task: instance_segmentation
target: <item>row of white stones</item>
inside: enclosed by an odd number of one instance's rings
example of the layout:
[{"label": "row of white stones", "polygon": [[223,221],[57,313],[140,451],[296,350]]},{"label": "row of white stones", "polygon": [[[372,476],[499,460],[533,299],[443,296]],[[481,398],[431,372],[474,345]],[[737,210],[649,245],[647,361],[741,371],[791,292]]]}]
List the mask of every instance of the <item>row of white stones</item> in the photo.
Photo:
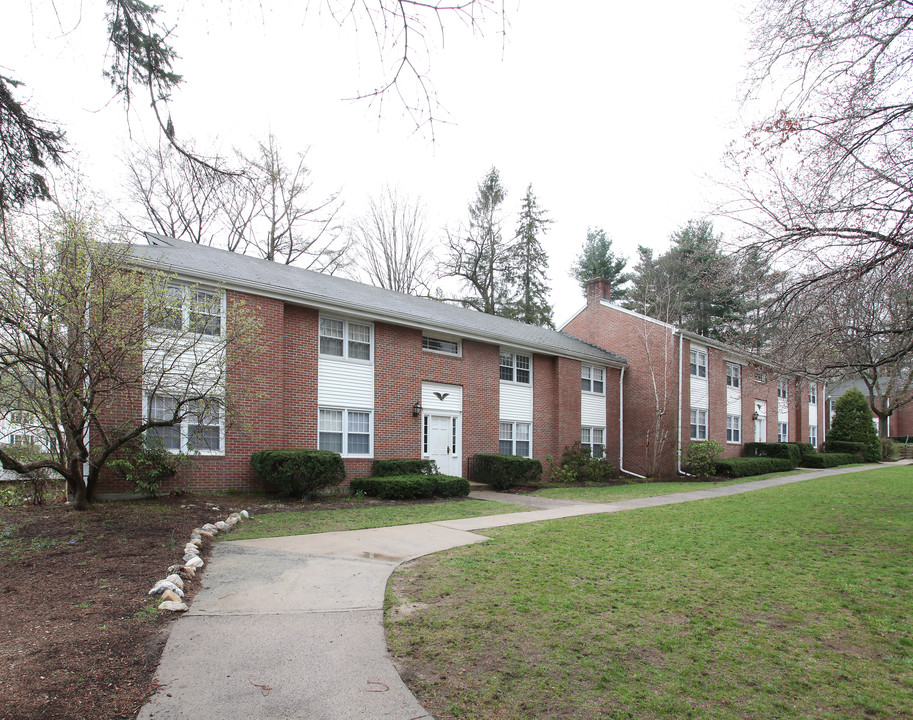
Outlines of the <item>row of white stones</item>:
[{"label": "row of white stones", "polygon": [[228,532],[238,523],[251,517],[247,510],[242,510],[214,523],[208,523],[192,531],[190,538],[183,548],[183,563],[170,566],[167,577],[156,582],[149,592],[149,596],[159,596],[158,609],[175,612],[185,612],[189,606],[183,601],[185,582],[193,579],[197,571],[204,566],[205,562],[200,556],[204,538],[211,539],[221,532]]}]

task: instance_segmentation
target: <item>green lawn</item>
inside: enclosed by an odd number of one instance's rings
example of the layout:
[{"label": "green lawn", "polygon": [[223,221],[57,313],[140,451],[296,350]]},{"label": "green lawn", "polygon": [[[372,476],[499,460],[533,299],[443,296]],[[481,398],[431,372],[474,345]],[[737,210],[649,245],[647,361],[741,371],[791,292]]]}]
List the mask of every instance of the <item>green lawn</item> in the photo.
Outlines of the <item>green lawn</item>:
[{"label": "green lawn", "polygon": [[353,530],[501,514],[528,510],[529,508],[503,503],[464,499],[445,502],[354,507],[339,509],[312,509],[259,514],[235,528],[230,535],[220,536],[216,540],[235,540]]},{"label": "green lawn", "polygon": [[[388,589],[387,630],[389,646],[410,686],[434,717],[486,719],[568,718],[587,719],[771,718],[886,719],[913,717],[913,470],[906,466],[831,477],[724,498],[609,515],[598,515],[485,531],[493,540],[424,558],[398,569]],[[408,616],[395,611],[404,603],[418,603]]]},{"label": "green lawn", "polygon": [[599,503],[608,502],[707,489],[793,474],[800,471],[792,471],[717,482],[651,482],[612,486],[574,487],[555,487],[539,490],[533,493],[537,496]]}]

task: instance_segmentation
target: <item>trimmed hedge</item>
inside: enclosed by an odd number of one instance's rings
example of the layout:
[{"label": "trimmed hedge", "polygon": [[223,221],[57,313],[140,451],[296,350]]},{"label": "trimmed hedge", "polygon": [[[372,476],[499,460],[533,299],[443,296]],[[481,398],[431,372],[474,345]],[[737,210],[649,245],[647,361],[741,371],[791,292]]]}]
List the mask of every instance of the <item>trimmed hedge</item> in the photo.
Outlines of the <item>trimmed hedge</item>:
[{"label": "trimmed hedge", "polygon": [[792,465],[789,469],[793,469],[799,465],[802,457],[802,453],[797,443],[774,442],[749,442],[744,445],[743,455],[746,457],[759,457],[780,458],[789,460]]},{"label": "trimmed hedge", "polygon": [[789,458],[757,456],[753,457],[744,457],[721,459],[716,462],[716,473],[734,478],[751,476],[774,472],[790,471],[795,468]]},{"label": "trimmed hedge", "polygon": [[345,479],[345,467],[340,455],[334,452],[311,449],[279,449],[258,451],[251,455],[251,465],[266,484],[284,495],[296,497],[303,497],[319,489],[337,485]]},{"label": "trimmed hedge", "polygon": [[468,495],[470,491],[469,481],[460,477],[441,475],[408,474],[404,475],[351,479],[350,484],[351,493],[361,492],[369,496],[392,500],[403,500],[433,497],[455,497]]},{"label": "trimmed hedge", "polygon": [[417,474],[428,475],[438,474],[438,470],[434,460],[426,459],[401,458],[399,459],[373,460],[371,474],[374,477],[383,477],[405,475],[413,475]]},{"label": "trimmed hedge", "polygon": [[818,454],[817,449],[811,443],[799,442],[790,442],[789,444],[794,445],[800,449],[800,465],[807,457]]},{"label": "trimmed hedge", "polygon": [[515,486],[527,486],[540,483],[542,474],[542,466],[539,460],[506,455],[486,454],[476,454],[473,459],[472,476],[473,481],[490,485],[495,490],[505,490]]},{"label": "trimmed hedge", "polygon": [[864,457],[866,452],[866,444],[861,442],[834,440],[827,439],[824,446],[825,453],[834,453],[853,454],[859,457],[857,461],[861,461]]},{"label": "trimmed hedge", "polygon": [[852,464],[860,462],[860,457],[854,453],[833,453],[827,452],[809,456],[803,463],[806,467],[819,469],[830,468],[842,465]]}]

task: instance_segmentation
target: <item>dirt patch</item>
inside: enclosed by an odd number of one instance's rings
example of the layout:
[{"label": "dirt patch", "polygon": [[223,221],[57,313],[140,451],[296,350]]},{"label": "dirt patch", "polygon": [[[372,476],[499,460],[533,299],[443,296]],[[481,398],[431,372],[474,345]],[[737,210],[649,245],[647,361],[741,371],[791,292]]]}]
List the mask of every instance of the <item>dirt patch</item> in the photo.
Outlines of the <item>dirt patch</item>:
[{"label": "dirt patch", "polygon": [[[184,544],[195,526],[221,519],[236,510],[249,509],[253,514],[304,507],[299,503],[280,504],[271,499],[239,496],[186,496],[153,501],[96,503],[87,512],[75,512],[60,504],[32,507],[0,507],[0,697],[0,720],[83,720],[89,718],[132,719],[153,690],[153,675],[175,615],[157,613],[147,592],[181,556]],[[201,585],[199,576],[186,587],[191,599]],[[323,509],[334,506],[331,499],[318,504]],[[203,549],[204,560],[211,550],[208,542]]]}]

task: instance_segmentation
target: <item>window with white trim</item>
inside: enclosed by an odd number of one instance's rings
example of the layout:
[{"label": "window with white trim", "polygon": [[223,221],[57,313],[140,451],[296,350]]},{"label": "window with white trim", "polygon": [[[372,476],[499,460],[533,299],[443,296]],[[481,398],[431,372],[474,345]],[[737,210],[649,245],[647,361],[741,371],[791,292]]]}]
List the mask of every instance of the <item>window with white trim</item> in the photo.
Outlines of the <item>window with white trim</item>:
[{"label": "window with white trim", "polygon": [[784,423],[780,422],[782,423],[778,423],[778,442],[788,442],[788,423]]},{"label": "window with white trim", "polygon": [[817,385],[813,382],[809,384],[809,405],[817,405]]},{"label": "window with white trim", "polygon": [[354,456],[372,456],[372,412],[363,410],[328,408],[319,408],[318,429],[318,449],[335,452],[345,457]]},{"label": "window with white trim", "polygon": [[164,293],[155,307],[147,307],[147,315],[152,326],[157,329],[178,332],[187,332],[201,335],[218,336],[222,335],[223,319],[223,295],[219,290],[170,283],[164,289]]},{"label": "window with white trim", "polygon": [[765,371],[759,369],[755,369],[755,381],[759,383],[767,383],[767,375]]},{"label": "window with white trim", "polygon": [[581,365],[581,383],[582,391],[603,395],[605,394],[605,369],[599,366]]},{"label": "window with white trim", "polygon": [[514,455],[524,457],[531,457],[531,423],[501,421],[499,424],[499,454],[504,455]]},{"label": "window with white trim", "polygon": [[778,379],[777,384],[777,394],[778,398],[784,399],[788,399],[788,380],[784,379]]},{"label": "window with white trim", "polygon": [[726,362],[726,383],[728,387],[739,388],[741,383],[741,366],[737,364]]},{"label": "window with white trim", "polygon": [[693,440],[707,440],[707,411],[705,410],[692,408],[690,412],[690,438]]},{"label": "window with white trim", "polygon": [[502,381],[513,382],[521,384],[531,384],[531,357],[528,355],[517,354],[509,352],[500,352],[500,378]]},{"label": "window with white trim", "polygon": [[690,352],[690,373],[692,377],[707,378],[707,354],[705,351],[692,349]]},{"label": "window with white trim", "polygon": [[460,345],[459,341],[422,335],[422,348],[427,351],[459,356],[460,354]]},{"label": "window with white trim", "polygon": [[582,427],[581,432],[581,446],[584,452],[588,455],[595,458],[603,458],[605,449],[605,427]]},{"label": "window with white trim", "polygon": [[321,316],[319,324],[319,354],[326,356],[339,357],[362,361],[372,361],[373,329],[371,325],[363,323],[335,318]]},{"label": "window with white trim", "polygon": [[727,443],[741,443],[741,416],[735,415],[727,415],[727,424],[726,439]]},{"label": "window with white trim", "polygon": [[817,425],[809,425],[809,442],[813,447],[817,448],[818,443],[817,430]]},{"label": "window with white trim", "polygon": [[178,398],[160,394],[146,395],[146,411],[150,420],[172,420],[177,413],[180,421],[170,426],[160,426],[149,428],[146,432],[146,437],[160,443],[163,448],[172,452],[208,454],[224,454],[224,431],[223,414],[218,403],[201,401],[188,403],[179,408]]}]

